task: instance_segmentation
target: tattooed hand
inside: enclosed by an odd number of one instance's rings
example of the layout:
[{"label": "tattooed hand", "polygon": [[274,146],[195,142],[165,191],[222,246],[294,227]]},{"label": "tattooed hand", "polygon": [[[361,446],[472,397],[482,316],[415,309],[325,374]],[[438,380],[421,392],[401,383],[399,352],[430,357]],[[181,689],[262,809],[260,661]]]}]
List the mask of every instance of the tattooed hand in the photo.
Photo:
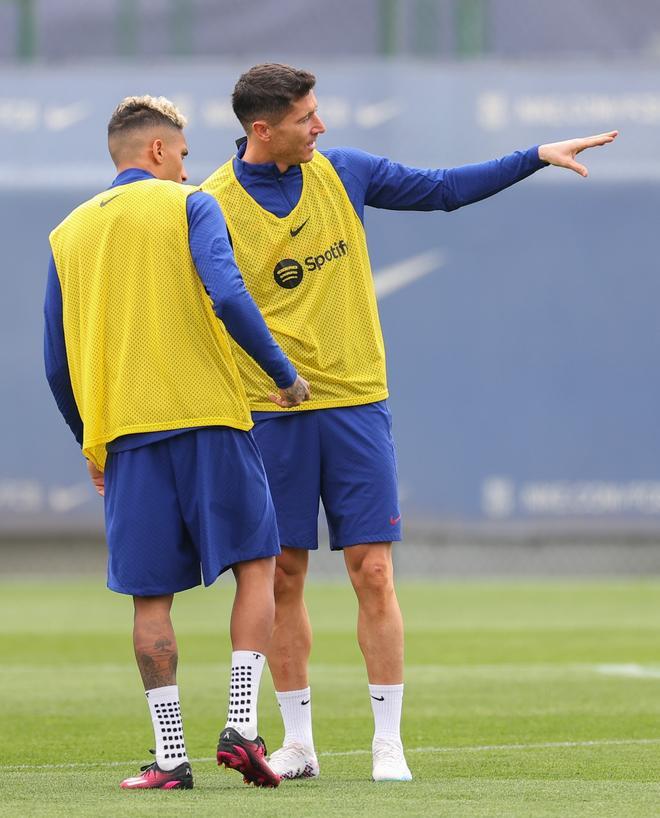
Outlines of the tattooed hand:
[{"label": "tattooed hand", "polygon": [[285,389],[279,388],[279,395],[270,394],[269,399],[282,408],[290,408],[298,405],[310,398],[310,393],[309,382],[298,376],[292,385]]}]

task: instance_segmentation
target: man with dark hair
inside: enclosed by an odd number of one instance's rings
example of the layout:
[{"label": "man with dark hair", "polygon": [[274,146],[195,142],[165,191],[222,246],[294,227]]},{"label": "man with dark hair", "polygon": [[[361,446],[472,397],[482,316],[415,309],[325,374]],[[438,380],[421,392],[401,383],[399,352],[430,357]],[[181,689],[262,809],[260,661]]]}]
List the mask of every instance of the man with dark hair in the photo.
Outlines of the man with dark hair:
[{"label": "man with dark hair", "polygon": [[284,65],[278,65],[274,71],[271,64],[256,65],[248,72],[239,78],[232,95],[232,103],[234,112],[247,133],[255,120],[266,117],[271,121],[278,121],[286,114],[292,104],[312,91],[316,82],[315,76],[309,72]]},{"label": "man with dark hair", "polygon": [[277,786],[279,778],[265,762],[265,746],[257,731],[257,701],[260,679],[273,628],[275,555],[280,552],[274,511],[261,458],[250,432],[252,425],[248,404],[229,343],[227,331],[264,372],[271,392],[273,379],[279,391],[269,398],[283,410],[309,398],[308,388],[270,334],[235,265],[221,211],[209,195],[182,184],[186,179],[183,161],[188,152],[183,130],[186,121],[168,99],[144,96],[126,98],[113,113],[109,126],[109,148],[118,173],[111,187],[78,207],[50,234],[52,251],[45,304],[45,355],[47,376],[57,404],[83,450],[94,485],[104,498],[108,549],[108,588],[133,596],[135,612],[133,636],[135,653],[147,697],[155,734],[155,761],[120,785],[126,789],[190,789],[194,783],[186,752],[176,676],[178,653],[170,613],[174,593],[205,583],[209,585],[230,567],[238,583],[231,617],[232,663],[228,718],[218,745],[218,763],[237,769],[256,786]]},{"label": "man with dark hair", "polygon": [[[403,625],[393,583],[391,545],[402,538],[397,491],[396,464],[387,399],[385,356],[363,224],[364,205],[396,210],[451,210],[489,197],[551,163],[587,175],[574,156],[587,148],[612,142],[616,132],[535,147],[485,163],[446,170],[420,170],[348,147],[316,151],[317,139],[326,129],[318,114],[313,75],[284,65],[268,64],[254,67],[240,77],[233,94],[233,107],[248,136],[236,155],[202,184],[222,205],[238,263],[248,287],[274,335],[295,364],[314,384],[314,399],[295,410],[272,410],[262,398],[264,377],[246,355],[236,350],[256,425],[254,434],[263,456],[276,509],[282,549],[275,573],[275,628],[268,659],[285,725],[284,746],[270,757],[271,766],[284,778],[315,777],[319,769],[312,738],[311,699],[307,671],[312,632],[303,597],[309,550],[317,548],[317,519],[319,498],[324,502],[332,550],[341,550],[358,600],[358,639],[366,664],[375,725],[373,748],[373,780],[411,780],[399,733],[403,690]],[[302,449],[310,455],[302,465],[297,455]]]}]

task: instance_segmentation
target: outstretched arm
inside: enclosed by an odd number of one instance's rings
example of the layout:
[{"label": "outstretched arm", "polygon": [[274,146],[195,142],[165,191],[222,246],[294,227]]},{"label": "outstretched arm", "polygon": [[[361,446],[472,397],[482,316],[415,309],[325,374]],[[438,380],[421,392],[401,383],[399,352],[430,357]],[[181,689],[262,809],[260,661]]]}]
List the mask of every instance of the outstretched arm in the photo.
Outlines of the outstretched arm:
[{"label": "outstretched arm", "polygon": [[537,146],[485,162],[448,168],[424,169],[406,166],[355,148],[333,148],[323,152],[336,170],[359,217],[363,220],[364,206],[395,210],[431,211],[436,210],[451,211],[487,198],[526,178],[549,164],[568,167],[580,173],[585,169],[573,160],[576,154],[587,148],[611,142],[617,135],[616,131],[596,136]]},{"label": "outstretched arm", "polygon": [[539,149],[539,158],[552,165],[569,169],[574,171],[583,177],[588,177],[588,171],[585,166],[575,161],[575,157],[584,150],[591,148],[605,145],[610,143],[619,135],[617,130],[597,135],[541,145]]},{"label": "outstretched arm", "polygon": [[525,151],[518,151],[500,158],[481,163],[449,168],[424,169],[407,166],[352,148],[329,149],[325,154],[336,170],[358,215],[363,220],[364,205],[383,209],[427,211],[441,210],[451,211],[491,196],[531,175],[547,165],[539,158],[537,146],[535,146]]}]

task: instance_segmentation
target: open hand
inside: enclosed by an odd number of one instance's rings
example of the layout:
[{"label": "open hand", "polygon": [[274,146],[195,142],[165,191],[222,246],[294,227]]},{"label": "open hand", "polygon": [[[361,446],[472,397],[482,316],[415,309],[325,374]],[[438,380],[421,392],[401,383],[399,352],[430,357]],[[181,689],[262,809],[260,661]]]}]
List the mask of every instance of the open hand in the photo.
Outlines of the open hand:
[{"label": "open hand", "polygon": [[572,170],[584,177],[588,177],[588,171],[585,166],[575,161],[576,155],[589,148],[605,145],[613,141],[618,136],[618,130],[583,138],[579,138],[541,145],[539,149],[539,159],[555,166],[562,167]]}]

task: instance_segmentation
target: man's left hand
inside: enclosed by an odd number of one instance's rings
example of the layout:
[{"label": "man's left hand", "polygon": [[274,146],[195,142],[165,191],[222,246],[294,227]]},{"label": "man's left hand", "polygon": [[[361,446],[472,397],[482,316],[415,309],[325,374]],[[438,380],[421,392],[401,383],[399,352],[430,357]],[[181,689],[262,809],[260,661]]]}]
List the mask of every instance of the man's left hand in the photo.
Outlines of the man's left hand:
[{"label": "man's left hand", "polygon": [[541,145],[539,149],[539,159],[555,166],[562,167],[572,170],[585,178],[589,175],[586,167],[575,161],[576,155],[589,148],[605,145],[613,141],[618,136],[618,130],[583,138],[579,138]]}]

